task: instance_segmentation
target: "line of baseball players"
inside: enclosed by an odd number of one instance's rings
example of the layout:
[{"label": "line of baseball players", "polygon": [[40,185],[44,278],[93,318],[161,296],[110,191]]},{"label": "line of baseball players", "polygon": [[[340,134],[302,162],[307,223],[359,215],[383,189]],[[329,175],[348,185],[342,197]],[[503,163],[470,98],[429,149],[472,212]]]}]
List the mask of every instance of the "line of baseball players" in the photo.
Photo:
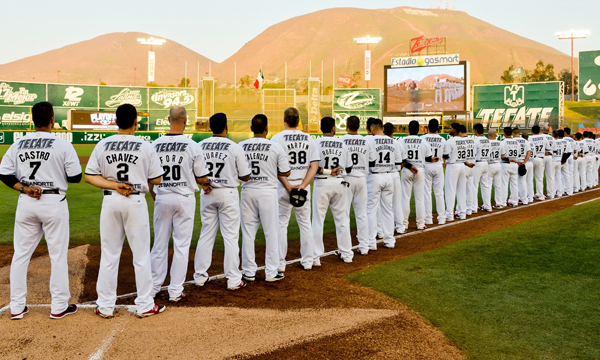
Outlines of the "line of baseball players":
[{"label": "line of baseball players", "polygon": [[[104,196],[100,222],[101,258],[97,287],[98,298],[95,313],[104,318],[112,318],[115,305],[119,261],[125,235],[132,250],[136,279],[138,316],[143,317],[161,313],[166,307],[154,303],[154,297],[164,283],[168,270],[168,244],[172,235],[174,251],[170,272],[169,299],[174,302],[182,299],[194,221],[196,192],[202,187],[200,208],[202,227],[195,258],[194,282],[199,288],[206,284],[216,235],[219,227],[225,244],[224,267],[228,290],[236,290],[256,280],[254,240],[260,224],[265,232],[265,281],[275,282],[283,279],[286,265],[288,224],[293,207],[300,232],[301,265],[306,271],[322,264],[324,218],[329,207],[334,217],[339,258],[346,263],[352,262],[353,255],[350,231],[350,207],[352,203],[357,223],[358,253],[364,255],[376,250],[378,235],[383,238],[383,248],[395,247],[394,228],[398,234],[407,231],[412,192],[415,197],[417,230],[433,223],[431,194],[435,194],[439,225],[480,211],[491,211],[491,187],[496,187],[495,208],[565,195],[598,185],[598,147],[591,133],[576,134],[576,141],[568,137],[569,129],[556,131],[553,138],[535,126],[528,140],[513,129],[504,128],[505,140],[499,142],[493,129],[483,137],[483,125],[475,125],[476,138],[466,137],[466,127],[452,123],[451,138],[446,140],[437,134],[439,125],[436,119],[429,121],[429,133],[418,137],[419,123],[414,121],[409,124],[410,135],[399,141],[392,139],[394,126],[372,118],[367,122],[368,136],[359,135],[360,121],[355,115],[347,118],[347,135],[335,137],[335,119],[324,117],[320,126],[323,136],[316,140],[298,129],[300,118],[297,108],[287,108],[284,113],[285,130],[268,139],[268,118],[259,114],[252,119],[253,138],[237,144],[227,138],[227,117],[221,112],[210,117],[211,137],[198,144],[183,134],[187,118],[184,107],[176,106],[170,110],[171,131],[151,144],[134,136],[137,125],[137,110],[131,105],[122,105],[117,110],[118,133],[99,142],[90,157],[85,173],[85,181],[101,189]],[[66,197],[67,183],[79,182],[82,176],[78,158],[71,144],[50,134],[54,119],[51,103],[43,102],[33,106],[32,115],[37,130],[14,142],[0,164],[0,181],[21,192],[15,220],[15,253],[11,267],[11,319],[21,319],[28,311],[25,300],[27,267],[34,249],[45,233],[52,265],[51,290],[52,299],[51,318],[57,319],[76,312],[78,307],[67,303],[69,296],[66,257],[69,227]],[[150,192],[154,200],[154,246],[150,250],[150,229],[145,192]],[[240,225],[242,230],[241,270],[238,244]],[[478,207],[478,187],[482,189],[483,206]],[[543,193],[544,172],[548,191]],[[241,200],[237,189],[242,183]],[[310,184],[314,181],[311,201]]]}]

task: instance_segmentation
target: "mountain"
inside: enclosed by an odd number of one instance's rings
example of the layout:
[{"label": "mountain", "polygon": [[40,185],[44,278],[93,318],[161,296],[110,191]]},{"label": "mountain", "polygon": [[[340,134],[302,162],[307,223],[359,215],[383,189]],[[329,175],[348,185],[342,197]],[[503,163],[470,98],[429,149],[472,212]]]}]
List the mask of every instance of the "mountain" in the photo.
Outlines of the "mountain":
[{"label": "mountain", "polygon": [[[460,11],[435,9],[428,10],[404,7],[389,9],[371,10],[352,8],[337,8],[324,10],[292,18],[272,26],[243,46],[240,50],[220,64],[217,70],[213,72],[221,83],[233,81],[233,69],[236,62],[238,79],[246,74],[255,77],[262,63],[266,80],[277,78],[283,79],[287,60],[287,79],[309,77],[309,63],[312,62],[312,76],[321,77],[321,60],[324,68],[323,76],[325,87],[333,82],[332,67],[335,60],[335,78],[341,74],[351,75],[356,71],[364,72],[364,55],[365,45],[357,45],[352,38],[367,36],[383,38],[379,44],[370,47],[372,51],[372,76],[371,87],[383,88],[383,66],[389,64],[392,57],[409,56],[410,39],[422,35],[426,37],[442,36],[447,38],[447,54],[459,53],[461,60],[470,60],[472,83],[498,83],[504,70],[513,63],[512,54],[517,54],[516,66],[522,65],[527,69],[533,69],[538,60],[554,64],[556,75],[562,68],[570,68],[570,58],[558,50],[494,26]],[[359,85],[364,86],[365,82],[360,80]]]},{"label": "mountain", "polygon": [[[112,33],[29,57],[5,64],[0,65],[0,80],[34,81],[39,82],[57,82],[59,74],[61,83],[90,84],[97,84],[101,81],[110,85],[134,85],[134,66],[137,85],[145,85],[147,81],[148,67],[148,51],[151,47],[138,44],[137,38],[150,38],[149,34],[134,32]],[[196,86],[198,62],[200,63],[200,73],[202,78],[208,71],[210,59],[203,56],[174,41],[168,39],[163,46],[153,46],[156,54],[156,83],[163,85],[171,84],[178,85],[185,73],[185,61],[188,61],[188,77],[191,81],[191,86]],[[162,37],[154,35],[155,39]]]}]

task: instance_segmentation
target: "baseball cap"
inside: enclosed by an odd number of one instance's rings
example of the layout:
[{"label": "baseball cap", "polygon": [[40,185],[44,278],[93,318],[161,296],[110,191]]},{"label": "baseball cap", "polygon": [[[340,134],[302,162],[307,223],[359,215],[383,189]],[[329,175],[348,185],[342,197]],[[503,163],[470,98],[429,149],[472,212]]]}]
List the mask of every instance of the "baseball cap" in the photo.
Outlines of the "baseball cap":
[{"label": "baseball cap", "polygon": [[297,189],[295,188],[291,190],[290,195],[290,203],[295,207],[299,207],[303,206],[307,199],[308,192],[306,190],[302,189]]}]

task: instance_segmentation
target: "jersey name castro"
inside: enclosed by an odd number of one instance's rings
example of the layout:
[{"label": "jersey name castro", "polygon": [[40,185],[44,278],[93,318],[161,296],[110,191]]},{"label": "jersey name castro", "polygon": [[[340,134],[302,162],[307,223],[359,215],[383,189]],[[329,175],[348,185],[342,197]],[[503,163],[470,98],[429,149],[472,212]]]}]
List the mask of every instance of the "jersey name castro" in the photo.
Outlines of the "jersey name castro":
[{"label": "jersey name castro", "polygon": [[67,141],[49,133],[36,132],[23,137],[12,145],[4,156],[0,168],[0,174],[7,175],[14,174],[19,181],[28,186],[37,186],[44,190],[57,189],[62,193],[68,189],[67,178],[81,174],[81,169],[78,157],[72,145]]},{"label": "jersey name castro", "polygon": [[158,156],[153,150],[151,144],[132,135],[124,135],[116,134],[102,140],[97,144],[92,153],[85,172],[88,175],[100,175],[109,180],[128,184],[132,186],[135,192],[148,192],[148,180],[157,178],[162,176],[164,172],[159,160]]},{"label": "jersey name castro", "polygon": [[285,130],[273,136],[271,140],[281,145],[287,153],[291,171],[289,178],[289,180],[301,180],[305,177],[311,162],[320,160],[319,154],[312,138],[308,135],[298,130]]},{"label": "jersey name castro", "polygon": [[244,151],[251,172],[249,181],[243,182],[242,187],[245,189],[263,189],[267,188],[276,189],[278,184],[278,173],[284,174],[290,171],[290,168],[286,153],[280,145],[264,138],[256,137],[244,141],[239,144]]},{"label": "jersey name castro", "polygon": [[204,152],[205,160],[208,171],[208,179],[213,188],[239,187],[239,179],[250,175],[243,149],[238,144],[227,138],[214,136],[200,142],[200,146]]},{"label": "jersey name castro", "polygon": [[345,145],[347,146],[353,166],[351,174],[346,174],[346,176],[355,177],[366,177],[368,174],[370,161],[375,161],[375,155],[371,147],[366,138],[361,135],[355,135],[347,134],[341,138]]},{"label": "jersey name castro", "polygon": [[208,171],[206,168],[203,153],[200,147],[197,143],[183,135],[174,135],[166,134],[152,143],[155,151],[158,155],[164,171],[161,183],[153,188],[158,195],[173,193],[184,195],[191,194],[199,190],[196,179],[207,175]]}]

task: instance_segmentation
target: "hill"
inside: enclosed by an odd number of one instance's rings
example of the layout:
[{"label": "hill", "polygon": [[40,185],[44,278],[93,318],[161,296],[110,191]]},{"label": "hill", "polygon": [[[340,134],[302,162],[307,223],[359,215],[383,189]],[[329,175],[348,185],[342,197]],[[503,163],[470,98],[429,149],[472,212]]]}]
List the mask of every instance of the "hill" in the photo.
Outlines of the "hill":
[{"label": "hill", "polygon": [[[369,35],[382,38],[381,43],[371,46],[373,77],[370,87],[383,87],[383,66],[389,64],[391,57],[408,56],[410,39],[422,35],[429,37],[439,35],[447,38],[447,53],[460,53],[460,58],[471,62],[472,83],[497,83],[502,72],[512,63],[511,52],[515,52],[525,68],[533,69],[538,60],[554,64],[557,74],[561,69],[570,67],[570,58],[558,50],[499,28],[459,11],[435,9],[425,10],[403,7],[391,9],[371,10],[352,8],[337,8],[324,10],[292,18],[272,26],[246,44],[236,53],[222,63],[214,73],[221,83],[233,81],[233,69],[236,62],[238,78],[247,75],[254,77],[262,64],[266,79],[279,78],[283,80],[285,63],[288,62],[288,79],[309,77],[309,64],[312,60],[312,76],[321,76],[321,61],[323,61],[325,86],[332,83],[332,67],[335,60],[335,78],[341,74],[351,75],[356,70],[364,74],[364,45],[357,45],[352,38]],[[360,85],[364,86],[365,82],[361,80]]]},{"label": "hill", "polygon": [[[66,83],[89,84],[97,84],[101,81],[111,85],[134,85],[134,66],[136,69],[137,85],[145,85],[147,81],[148,67],[148,54],[149,46],[142,46],[137,42],[137,38],[149,38],[149,34],[134,32],[112,33],[29,57],[5,64],[0,65],[0,79],[5,80],[33,81],[38,82],[57,82],[57,70],[60,70],[60,82]],[[156,83],[163,85],[173,84],[177,85],[184,76],[185,72],[185,61],[188,61],[188,76],[191,80],[191,85],[195,86],[197,77],[197,65],[200,61],[200,70],[201,76],[208,72],[210,59],[203,56],[174,41],[167,39],[165,45],[154,47],[156,55]],[[161,37],[154,35],[155,39]]]}]

